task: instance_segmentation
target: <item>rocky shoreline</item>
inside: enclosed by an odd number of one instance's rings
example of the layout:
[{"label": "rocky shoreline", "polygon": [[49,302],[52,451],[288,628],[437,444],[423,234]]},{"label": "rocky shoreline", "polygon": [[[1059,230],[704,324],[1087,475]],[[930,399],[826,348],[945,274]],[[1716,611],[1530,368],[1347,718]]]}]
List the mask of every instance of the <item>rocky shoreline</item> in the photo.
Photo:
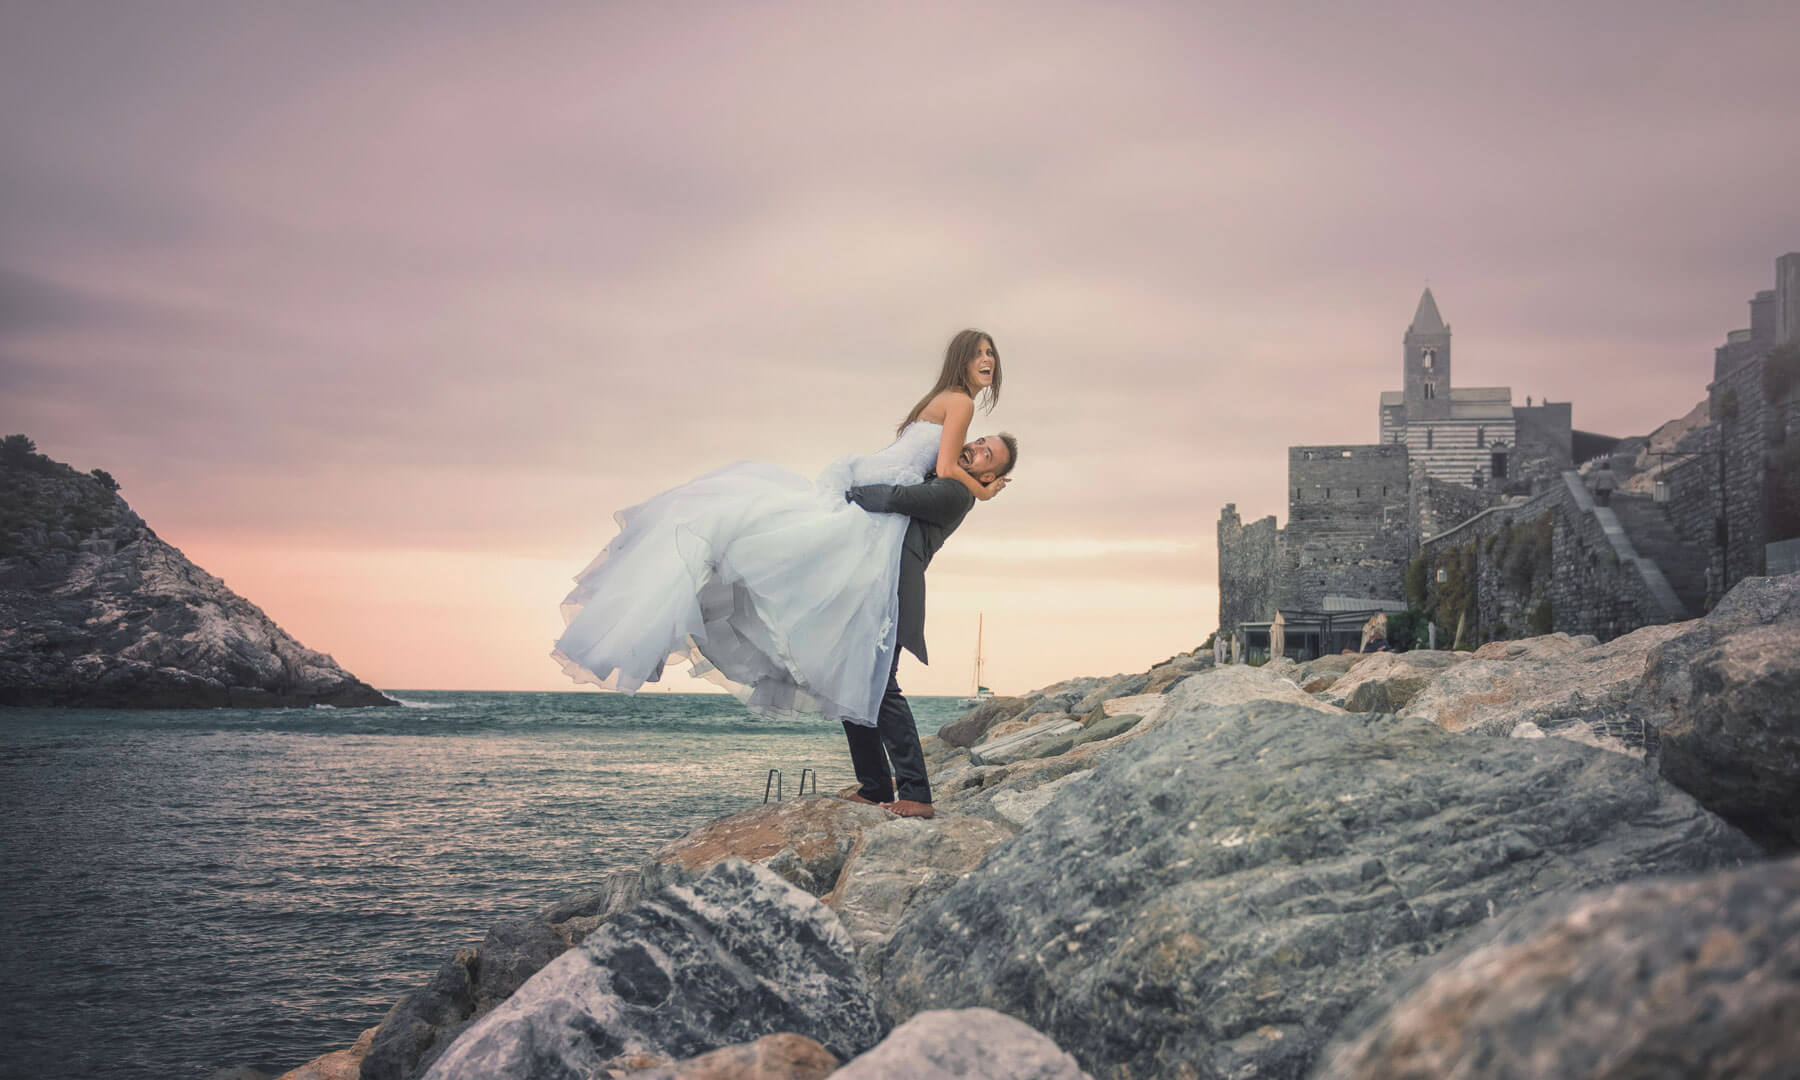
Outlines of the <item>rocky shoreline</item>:
[{"label": "rocky shoreline", "polygon": [[304,647],[259,609],[158,537],[117,493],[117,486],[103,470],[85,474],[38,453],[27,438],[13,434],[0,447],[0,706],[176,709],[332,706],[394,706],[399,704],[342,669],[330,656]]},{"label": "rocky shoreline", "polygon": [[926,740],[939,815],[925,822],[827,796],[763,806],[704,826],[654,856],[460,951],[354,1046],[284,1075],[283,1080],[536,1077],[681,1078],[1068,1077],[1782,1077],[1800,1055],[1800,670],[1800,575],[1744,581],[1705,618],[1642,630],[1607,643],[1561,634],[1489,645],[1474,653],[1389,654],[1216,668],[1208,655],[1184,654],[1141,674],[1081,679],[982,705]]}]

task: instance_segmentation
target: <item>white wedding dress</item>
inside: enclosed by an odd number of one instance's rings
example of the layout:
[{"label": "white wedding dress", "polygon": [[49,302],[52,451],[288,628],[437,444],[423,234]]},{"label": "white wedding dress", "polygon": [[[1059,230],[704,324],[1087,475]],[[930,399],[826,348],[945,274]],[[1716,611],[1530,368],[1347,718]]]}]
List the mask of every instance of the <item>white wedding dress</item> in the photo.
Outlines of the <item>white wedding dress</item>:
[{"label": "white wedding dress", "polygon": [[894,658],[900,552],[909,519],[899,514],[871,514],[843,498],[855,484],[917,484],[936,462],[942,428],[917,420],[883,451],[838,459],[812,483],[780,467],[750,461],[731,464],[615,514],[621,531],[583,572],[562,606],[566,627],[552,654],[573,679],[628,692],[659,679],[668,659],[689,659],[693,673],[720,682],[761,715],[813,714],[873,726]]}]

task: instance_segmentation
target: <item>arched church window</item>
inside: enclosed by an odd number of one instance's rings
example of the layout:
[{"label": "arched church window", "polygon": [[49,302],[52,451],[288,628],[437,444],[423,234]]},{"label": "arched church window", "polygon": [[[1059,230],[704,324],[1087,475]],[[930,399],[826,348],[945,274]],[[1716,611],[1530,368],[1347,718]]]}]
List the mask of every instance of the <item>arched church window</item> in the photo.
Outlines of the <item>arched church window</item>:
[{"label": "arched church window", "polygon": [[1426,372],[1435,372],[1436,351],[1434,346],[1425,346],[1422,351],[1421,358],[1423,367]]},{"label": "arched church window", "polygon": [[1433,382],[1426,381],[1422,385],[1422,394],[1425,399],[1430,400],[1435,398],[1435,386]]}]

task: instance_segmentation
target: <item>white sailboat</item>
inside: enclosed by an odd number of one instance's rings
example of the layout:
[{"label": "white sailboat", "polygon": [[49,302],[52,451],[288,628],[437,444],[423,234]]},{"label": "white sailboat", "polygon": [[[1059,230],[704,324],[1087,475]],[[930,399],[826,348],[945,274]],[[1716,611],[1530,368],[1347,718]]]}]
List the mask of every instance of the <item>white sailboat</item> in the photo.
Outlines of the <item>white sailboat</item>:
[{"label": "white sailboat", "polygon": [[982,643],[984,627],[984,614],[978,617],[978,635],[973,674],[973,693],[962,702],[966,706],[973,706],[995,696],[993,690],[982,684],[983,666]]}]

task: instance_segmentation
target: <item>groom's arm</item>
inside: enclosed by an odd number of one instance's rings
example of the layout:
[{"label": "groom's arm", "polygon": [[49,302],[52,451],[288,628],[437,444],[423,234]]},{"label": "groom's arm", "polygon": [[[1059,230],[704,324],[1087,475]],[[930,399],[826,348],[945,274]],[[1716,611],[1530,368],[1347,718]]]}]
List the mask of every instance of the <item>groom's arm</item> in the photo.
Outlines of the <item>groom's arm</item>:
[{"label": "groom's arm", "polygon": [[918,484],[906,485],[871,484],[855,487],[846,492],[846,499],[873,513],[898,513],[947,528],[959,523],[974,504],[975,498],[965,485],[954,479],[938,477]]}]

